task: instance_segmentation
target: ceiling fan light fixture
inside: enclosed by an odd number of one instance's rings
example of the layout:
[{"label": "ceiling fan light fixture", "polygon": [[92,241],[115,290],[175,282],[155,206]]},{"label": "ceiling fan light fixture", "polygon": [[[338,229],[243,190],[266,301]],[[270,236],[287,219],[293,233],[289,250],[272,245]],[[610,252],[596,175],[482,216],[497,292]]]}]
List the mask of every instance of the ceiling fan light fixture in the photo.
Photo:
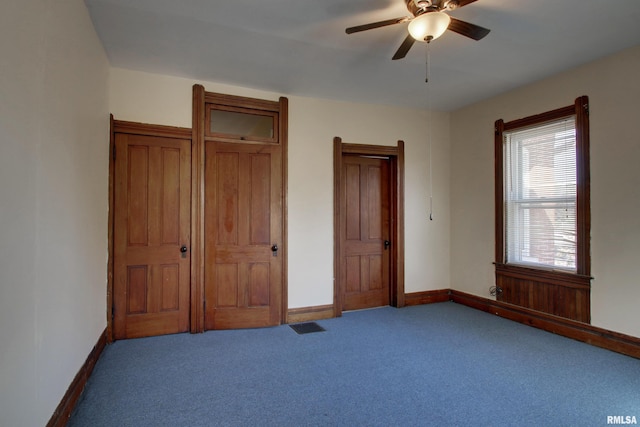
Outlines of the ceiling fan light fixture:
[{"label": "ceiling fan light fixture", "polygon": [[449,25],[451,19],[448,14],[441,12],[429,12],[420,15],[415,18],[409,23],[408,30],[413,38],[418,41],[429,41],[438,38],[445,32]]}]

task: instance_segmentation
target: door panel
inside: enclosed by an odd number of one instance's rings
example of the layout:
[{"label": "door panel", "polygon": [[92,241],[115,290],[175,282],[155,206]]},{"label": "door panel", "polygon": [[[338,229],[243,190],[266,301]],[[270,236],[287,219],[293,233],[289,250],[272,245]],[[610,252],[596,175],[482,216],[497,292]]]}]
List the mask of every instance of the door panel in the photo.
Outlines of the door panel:
[{"label": "door panel", "polygon": [[191,142],[187,140],[116,133],[115,140],[117,156],[115,162],[114,250],[114,339],[120,339],[183,332],[189,328],[190,252],[181,252],[181,246],[190,247],[190,162]]},{"label": "door panel", "polygon": [[390,250],[385,248],[384,241],[390,238],[389,160],[354,156],[343,156],[342,186],[344,190],[342,204],[345,208],[341,224],[341,245],[344,249],[344,256],[341,262],[341,281],[344,285],[343,311],[389,305],[389,285]]},{"label": "door panel", "polygon": [[270,326],[281,324],[282,300],[282,255],[271,250],[273,245],[282,246],[282,198],[281,147],[274,145],[212,142],[205,142],[205,329],[225,329]]}]

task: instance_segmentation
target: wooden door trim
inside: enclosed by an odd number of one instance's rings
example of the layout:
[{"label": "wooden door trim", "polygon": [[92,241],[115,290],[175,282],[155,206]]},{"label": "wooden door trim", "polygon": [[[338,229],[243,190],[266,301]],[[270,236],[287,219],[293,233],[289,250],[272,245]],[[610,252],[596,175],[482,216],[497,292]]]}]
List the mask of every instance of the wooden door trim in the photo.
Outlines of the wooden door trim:
[{"label": "wooden door trim", "polygon": [[205,157],[204,153],[205,113],[205,90],[203,86],[196,84],[193,88],[192,113],[192,139],[193,143],[192,158],[192,257],[191,282],[191,294],[190,333],[204,332],[204,289],[203,285],[205,264],[204,259],[205,250],[204,227],[204,185]]},{"label": "wooden door trim", "polygon": [[166,138],[170,138],[191,140],[192,132],[190,128],[176,127],[170,126],[149,124],[118,120],[113,120],[113,134],[118,133],[123,133],[135,135],[152,136],[156,136]]},{"label": "wooden door trim", "polygon": [[281,323],[288,324],[288,119],[289,113],[288,98],[284,97],[279,97],[279,138],[281,147],[282,177],[282,239],[283,243],[282,252],[282,285],[281,296],[282,300],[281,309]]},{"label": "wooden door trim", "polygon": [[[206,92],[202,85],[194,84],[192,94],[192,221],[192,229],[191,314],[191,333],[204,332],[205,321],[204,296],[205,239],[204,232],[205,202],[205,142],[213,138],[205,136],[206,108],[206,103],[212,103],[258,110],[279,112],[278,135],[278,144],[281,148],[282,170],[282,244],[280,250],[282,257],[282,287],[281,292],[282,300],[280,316],[281,323],[287,323],[288,307],[288,109],[288,98],[280,97],[278,101],[274,101],[210,92]],[[246,142],[241,140],[226,140],[226,142],[239,143]]]},{"label": "wooden door trim", "polygon": [[384,146],[344,143],[340,137],[334,137],[334,144],[334,295],[333,307],[335,317],[341,316],[344,290],[344,285],[341,281],[340,261],[343,249],[340,243],[340,222],[343,209],[342,202],[342,160],[344,154],[353,154],[375,156],[386,156],[390,158],[392,182],[391,195],[391,229],[392,253],[390,265],[390,291],[391,295],[390,304],[395,307],[401,307],[405,306],[404,285],[404,150],[404,141],[399,140],[396,146]]},{"label": "wooden door trim", "polygon": [[[115,144],[115,134],[120,133],[190,140],[193,148],[192,131],[188,128],[159,125],[119,120],[114,119],[113,114],[110,114],[109,170],[108,187],[108,247],[107,280],[107,320],[106,337],[107,343],[113,342],[114,338],[113,322],[114,306],[114,248],[115,202],[115,161],[116,157]],[[191,208],[193,216],[193,199]]]},{"label": "wooden door trim", "polygon": [[106,300],[107,314],[106,342],[109,343],[113,342],[113,325],[114,305],[113,297],[114,275],[114,244],[113,240],[114,236],[114,224],[115,214],[114,210],[115,204],[115,194],[114,190],[115,184],[115,150],[115,123],[113,114],[110,114],[109,170],[108,183],[108,248],[107,281],[107,302]]},{"label": "wooden door trim", "polygon": [[238,107],[253,110],[259,110],[275,112],[281,112],[281,101],[273,101],[247,97],[210,92],[204,92],[204,102],[209,103],[234,107]]}]

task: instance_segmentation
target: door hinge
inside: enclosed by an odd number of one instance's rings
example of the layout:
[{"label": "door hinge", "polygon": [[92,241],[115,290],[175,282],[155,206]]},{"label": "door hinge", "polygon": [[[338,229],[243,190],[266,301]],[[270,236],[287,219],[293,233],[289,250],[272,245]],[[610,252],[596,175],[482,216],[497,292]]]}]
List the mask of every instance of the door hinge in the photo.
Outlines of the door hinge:
[{"label": "door hinge", "polygon": [[112,305],[111,312],[111,319],[113,322],[115,315],[115,305]]},{"label": "door hinge", "polygon": [[115,162],[116,158],[116,147],[114,144],[112,152],[112,158]]}]

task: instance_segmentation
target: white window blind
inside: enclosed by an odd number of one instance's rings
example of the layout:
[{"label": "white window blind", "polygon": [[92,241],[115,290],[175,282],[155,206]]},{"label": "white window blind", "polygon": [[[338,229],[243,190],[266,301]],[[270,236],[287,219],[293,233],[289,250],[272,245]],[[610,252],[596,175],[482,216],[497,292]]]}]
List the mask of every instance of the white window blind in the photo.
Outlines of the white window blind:
[{"label": "white window blind", "polygon": [[503,149],[504,155],[505,241],[505,255],[507,263],[539,266],[576,271],[576,158],[575,115],[560,120],[504,133]]}]

